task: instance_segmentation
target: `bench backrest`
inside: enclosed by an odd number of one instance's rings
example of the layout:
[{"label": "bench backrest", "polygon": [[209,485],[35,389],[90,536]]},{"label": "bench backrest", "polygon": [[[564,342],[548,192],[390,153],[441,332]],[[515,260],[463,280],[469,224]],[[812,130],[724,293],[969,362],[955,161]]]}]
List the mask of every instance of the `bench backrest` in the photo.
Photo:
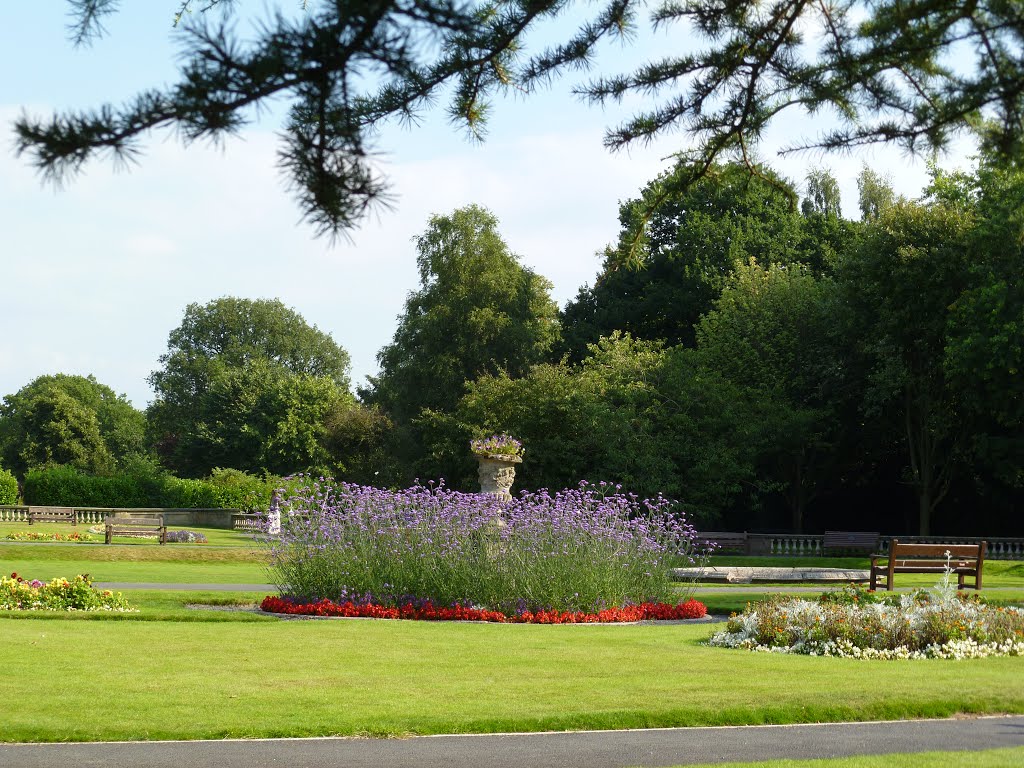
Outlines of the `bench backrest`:
[{"label": "bench backrest", "polygon": [[900,543],[896,538],[890,541],[889,552],[889,557],[894,559],[901,558],[937,558],[942,559],[946,557],[948,551],[952,560],[972,559],[983,560],[987,545],[984,541],[977,544],[935,544],[913,543]]}]

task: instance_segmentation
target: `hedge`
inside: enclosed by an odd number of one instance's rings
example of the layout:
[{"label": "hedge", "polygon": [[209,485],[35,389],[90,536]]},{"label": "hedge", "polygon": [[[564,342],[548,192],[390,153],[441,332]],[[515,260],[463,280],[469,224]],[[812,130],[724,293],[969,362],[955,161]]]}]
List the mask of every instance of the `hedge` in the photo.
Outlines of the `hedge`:
[{"label": "hedge", "polygon": [[[54,506],[103,507],[213,508],[233,508],[251,512],[267,510],[272,490],[280,483],[280,479],[270,476],[260,478],[235,470],[215,470],[211,478],[200,480],[178,478],[170,474],[147,472],[102,476],[92,475],[68,466],[56,466],[29,470],[25,477],[24,498],[26,504]],[[3,481],[0,473],[0,496]]]}]

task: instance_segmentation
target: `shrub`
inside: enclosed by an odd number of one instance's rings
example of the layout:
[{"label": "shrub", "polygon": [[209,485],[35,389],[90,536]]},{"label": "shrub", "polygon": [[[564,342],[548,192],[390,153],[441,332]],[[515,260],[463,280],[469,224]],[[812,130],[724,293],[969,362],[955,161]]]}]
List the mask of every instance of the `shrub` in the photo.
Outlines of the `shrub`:
[{"label": "shrub", "polygon": [[17,503],[18,497],[18,484],[14,475],[7,470],[0,468],[0,505],[13,505]]},{"label": "shrub", "polygon": [[161,498],[161,503],[155,506],[171,508],[215,508],[220,506],[215,491],[211,485],[203,480],[178,478],[167,474]]},{"label": "shrub", "polygon": [[214,468],[208,481],[218,502],[215,506],[226,508],[236,508],[242,511],[251,513],[268,511],[272,493],[281,484],[281,478],[270,475],[266,475],[261,478],[236,469]]},{"label": "shrub", "polygon": [[668,561],[681,555],[693,559],[695,532],[665,499],[643,500],[586,486],[557,493],[525,493],[508,504],[487,495],[457,493],[442,487],[416,487],[398,492],[366,487],[312,482],[302,491],[282,499],[282,537],[272,550],[272,569],[284,595],[304,601],[328,600],[395,606],[426,599],[436,606],[466,605],[517,615],[527,611],[598,612],[611,607],[672,601],[679,597],[669,576]]},{"label": "shrub", "polygon": [[203,533],[187,530],[167,531],[166,541],[169,543],[207,543],[208,539]]},{"label": "shrub", "polygon": [[91,579],[86,575],[77,575],[71,580],[56,578],[47,583],[37,580],[27,580],[13,572],[9,577],[0,577],[0,610],[86,611],[107,611],[126,612],[134,610],[121,594],[106,590],[101,591],[92,587]]}]

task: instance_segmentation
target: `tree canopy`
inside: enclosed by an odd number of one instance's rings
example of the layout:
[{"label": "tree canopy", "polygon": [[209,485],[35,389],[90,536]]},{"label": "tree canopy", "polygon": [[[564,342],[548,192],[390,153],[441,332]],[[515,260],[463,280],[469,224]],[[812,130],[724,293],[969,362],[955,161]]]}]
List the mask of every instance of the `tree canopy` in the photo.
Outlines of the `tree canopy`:
[{"label": "tree canopy", "polygon": [[[286,13],[279,5],[252,40],[243,41],[235,29],[249,2],[175,0],[186,41],[178,84],[143,92],[127,105],[17,120],[17,148],[48,176],[62,178],[98,153],[135,156],[141,136],[156,128],[173,127],[188,141],[238,133],[253,106],[285,96],[291,105],[279,156],[305,215],[320,231],[336,233],[357,224],[373,204],[386,196],[387,183],[371,160],[375,131],[391,120],[411,121],[434,102],[445,101],[451,120],[482,137],[491,100],[506,93],[528,93],[565,71],[595,68],[606,39],[631,41],[645,5],[641,0],[603,0],[597,4],[556,0],[309,0],[302,14]],[[757,143],[772,124],[795,111],[828,116],[837,127],[818,134],[798,134],[786,151],[808,148],[843,149],[890,141],[910,152],[945,147],[958,131],[976,131],[1000,157],[1020,159],[1024,153],[1024,7],[1009,0],[771,0],[664,0],[651,5],[650,24],[678,34],[679,51],[624,74],[601,72],[575,87],[578,95],[601,104],[638,93],[646,99],[637,115],[608,131],[605,142],[613,149],[680,129],[688,135],[687,159],[706,169],[723,156],[739,157],[751,170]],[[119,0],[68,0],[73,15],[72,38],[80,44],[101,33],[103,17],[117,9]],[[546,48],[534,42],[550,37],[560,20],[575,27]],[[222,10],[219,22],[202,12],[182,22],[186,12]],[[707,41],[696,51],[687,42]]]},{"label": "tree canopy", "polygon": [[503,371],[513,376],[524,375],[531,365],[544,361],[558,337],[557,306],[550,297],[550,282],[522,265],[498,234],[496,216],[479,206],[467,206],[445,216],[432,216],[426,231],[416,239],[421,288],[409,295],[392,342],[377,355],[381,370],[367,396],[398,421],[407,423],[425,409],[448,411],[458,402],[466,381]]},{"label": "tree canopy", "polygon": [[[649,183],[639,197],[620,205],[621,230],[618,244],[606,250],[601,272],[592,287],[586,285],[565,308],[563,320],[566,351],[577,361],[587,354],[587,346],[616,331],[624,331],[640,338],[693,345],[695,322],[713,306],[735,267],[755,258],[760,264],[807,262],[820,268],[823,250],[828,250],[828,231],[819,236],[805,226],[805,217],[791,205],[792,186],[768,168],[760,167],[753,178],[740,163],[715,166],[703,172],[691,164],[682,163]],[[837,208],[838,203],[833,200],[823,203],[829,211]]]},{"label": "tree canopy", "polygon": [[218,465],[251,471],[267,470],[284,473],[325,465],[326,457],[319,443],[327,416],[342,401],[353,402],[349,389],[349,356],[334,340],[277,300],[253,300],[225,297],[203,305],[189,304],[181,325],[170,333],[167,352],[159,358],[162,367],[152,373],[149,380],[157,395],[148,412],[152,441],[165,464],[190,476],[202,476]]},{"label": "tree canopy", "polygon": [[144,453],[145,417],[124,398],[92,377],[57,374],[38,377],[15,393],[5,397],[0,408],[0,457],[3,465],[22,475],[30,468],[59,464],[66,464],[91,472],[111,472],[124,460]]}]

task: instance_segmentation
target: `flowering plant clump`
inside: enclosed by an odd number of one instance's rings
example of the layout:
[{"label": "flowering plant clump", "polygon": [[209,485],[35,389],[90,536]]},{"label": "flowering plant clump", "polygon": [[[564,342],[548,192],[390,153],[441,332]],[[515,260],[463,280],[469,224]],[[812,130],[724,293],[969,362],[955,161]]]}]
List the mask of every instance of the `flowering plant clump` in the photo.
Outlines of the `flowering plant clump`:
[{"label": "flowering plant clump", "polygon": [[548,611],[591,614],[611,608],[684,599],[670,578],[669,566],[681,557],[695,563],[701,558],[695,532],[671,502],[663,498],[641,501],[608,485],[581,487],[557,492],[524,493],[511,502],[502,502],[489,495],[459,493],[440,486],[395,491],[316,481],[282,500],[282,536],[271,545],[271,572],[283,595],[303,605],[323,601],[396,607],[427,600],[434,606],[472,606],[513,616]]},{"label": "flowering plant clump", "polygon": [[93,588],[89,575],[77,575],[71,580],[56,578],[48,582],[37,580],[27,580],[13,572],[9,577],[0,577],[0,610],[69,611],[97,611],[128,612],[135,611],[120,593]]},{"label": "flowering plant clump", "polygon": [[743,614],[731,616],[726,629],[710,637],[709,645],[768,652],[883,659],[912,658],[968,658],[1009,655],[1024,656],[1024,609],[988,606],[976,596],[969,597],[944,590],[942,585],[933,592],[922,590],[911,594],[893,595],[882,598],[860,586],[852,585],[837,592],[828,593],[816,601],[776,598],[748,607]]},{"label": "flowering plant clump", "polygon": [[167,543],[208,543],[208,540],[204,533],[187,530],[177,530],[173,531],[168,531],[166,539]]},{"label": "flowering plant clump", "polygon": [[437,606],[427,601],[416,604],[410,602],[391,607],[370,603],[355,603],[350,601],[340,604],[326,599],[311,603],[301,603],[285,598],[268,596],[260,603],[263,611],[293,615],[447,621],[475,621],[501,623],[566,624],[589,623],[618,623],[648,620],[675,620],[701,618],[707,614],[704,604],[692,599],[680,604],[646,603],[607,609],[594,613],[549,611],[525,612],[509,616],[499,611],[460,605],[447,607]]},{"label": "flowering plant clump", "polygon": [[6,535],[6,540],[23,541],[44,541],[67,542],[97,542],[98,538],[75,531],[67,534],[59,533],[50,533],[31,531],[16,531]]},{"label": "flowering plant clump", "polygon": [[493,456],[511,459],[521,459],[524,453],[524,449],[521,442],[506,434],[501,434],[472,440],[470,444],[471,449],[474,454],[484,456]]}]

